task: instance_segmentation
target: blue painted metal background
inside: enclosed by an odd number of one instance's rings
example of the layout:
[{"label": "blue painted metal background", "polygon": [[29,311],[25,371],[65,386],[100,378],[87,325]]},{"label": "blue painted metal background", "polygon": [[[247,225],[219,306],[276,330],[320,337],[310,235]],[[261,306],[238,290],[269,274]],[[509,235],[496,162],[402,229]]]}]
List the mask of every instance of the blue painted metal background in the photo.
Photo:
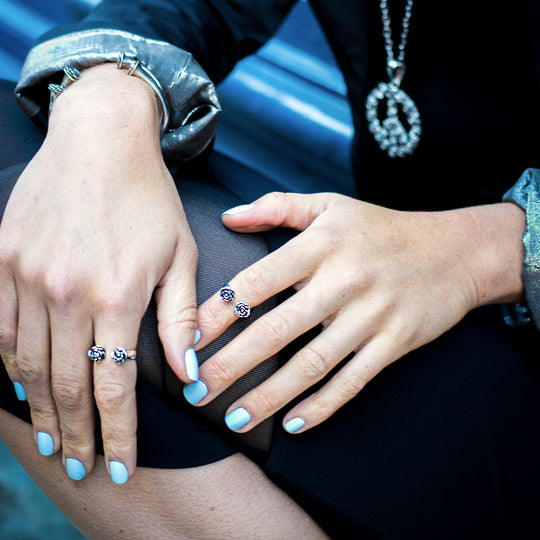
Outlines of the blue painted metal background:
[{"label": "blue painted metal background", "polygon": [[[352,194],[352,185],[349,161],[349,147],[352,134],[351,117],[344,83],[330,50],[307,2],[299,1],[275,37],[255,55],[244,60],[218,89],[223,108],[212,160],[222,173],[223,180],[234,191],[239,181],[253,186],[252,198],[259,195],[257,177],[263,176],[269,189],[308,191],[326,191],[331,184],[334,190]],[[0,0],[0,77],[16,80],[26,53],[35,39],[51,27],[77,19],[100,0]]]}]

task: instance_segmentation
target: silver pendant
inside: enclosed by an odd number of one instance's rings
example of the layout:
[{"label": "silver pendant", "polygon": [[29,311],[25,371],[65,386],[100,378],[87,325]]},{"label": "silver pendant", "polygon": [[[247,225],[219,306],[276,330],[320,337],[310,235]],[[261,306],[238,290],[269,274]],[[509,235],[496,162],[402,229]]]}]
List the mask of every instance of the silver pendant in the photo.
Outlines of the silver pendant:
[{"label": "silver pendant", "polygon": [[[418,108],[414,102],[395,82],[385,83],[380,82],[369,95],[366,101],[366,113],[369,129],[382,150],[386,151],[390,157],[404,157],[413,153],[419,143],[421,134],[421,122]],[[382,100],[386,100],[386,118],[381,122],[379,118],[379,104]],[[400,109],[408,124],[408,131],[403,125],[398,114]]]}]

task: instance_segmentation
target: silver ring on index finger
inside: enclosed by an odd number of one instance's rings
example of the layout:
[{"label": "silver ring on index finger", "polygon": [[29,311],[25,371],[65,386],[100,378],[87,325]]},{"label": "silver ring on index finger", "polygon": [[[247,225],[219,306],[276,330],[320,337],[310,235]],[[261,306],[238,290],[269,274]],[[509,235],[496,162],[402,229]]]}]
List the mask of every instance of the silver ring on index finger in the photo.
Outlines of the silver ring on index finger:
[{"label": "silver ring on index finger", "polygon": [[136,350],[128,350],[123,347],[118,347],[110,353],[111,358],[118,364],[122,364],[129,360],[136,360],[137,356]]}]

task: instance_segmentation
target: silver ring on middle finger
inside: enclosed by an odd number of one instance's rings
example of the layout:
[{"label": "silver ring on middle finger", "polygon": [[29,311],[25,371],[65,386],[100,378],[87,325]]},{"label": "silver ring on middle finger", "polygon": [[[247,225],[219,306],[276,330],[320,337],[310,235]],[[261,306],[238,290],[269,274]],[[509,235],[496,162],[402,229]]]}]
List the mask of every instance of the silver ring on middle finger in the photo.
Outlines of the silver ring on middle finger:
[{"label": "silver ring on middle finger", "polygon": [[105,348],[100,345],[93,345],[88,351],[88,356],[90,360],[96,363],[98,363],[102,361],[106,356],[106,352]]}]

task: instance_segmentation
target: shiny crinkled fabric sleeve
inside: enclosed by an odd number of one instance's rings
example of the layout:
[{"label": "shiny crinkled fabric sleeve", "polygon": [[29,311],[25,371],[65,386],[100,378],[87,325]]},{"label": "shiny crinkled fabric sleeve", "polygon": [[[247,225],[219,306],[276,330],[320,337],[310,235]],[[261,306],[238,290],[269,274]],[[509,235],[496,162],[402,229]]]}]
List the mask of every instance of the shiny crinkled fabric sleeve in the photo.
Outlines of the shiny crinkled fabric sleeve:
[{"label": "shiny crinkled fabric sleeve", "polygon": [[528,306],[536,326],[540,330],[540,169],[528,168],[520,177],[514,186],[504,194],[503,200],[507,202],[513,202],[522,208],[526,213],[526,228],[522,238],[524,249],[523,278]]},{"label": "shiny crinkled fabric sleeve", "polygon": [[60,82],[62,69],[67,65],[82,69],[107,61],[115,61],[120,52],[134,54],[149,67],[162,85],[170,111],[169,128],[162,138],[162,149],[165,156],[175,161],[186,161],[202,153],[212,141],[220,108],[214,84],[224,78],[232,69],[238,60],[256,50],[271,36],[294,2],[293,0],[263,0],[256,2],[244,0],[103,0],[83,21],[55,29],[42,36],[31,50],[24,64],[16,90],[16,95],[24,111],[39,123],[46,124],[49,98],[47,86],[50,82]]}]

